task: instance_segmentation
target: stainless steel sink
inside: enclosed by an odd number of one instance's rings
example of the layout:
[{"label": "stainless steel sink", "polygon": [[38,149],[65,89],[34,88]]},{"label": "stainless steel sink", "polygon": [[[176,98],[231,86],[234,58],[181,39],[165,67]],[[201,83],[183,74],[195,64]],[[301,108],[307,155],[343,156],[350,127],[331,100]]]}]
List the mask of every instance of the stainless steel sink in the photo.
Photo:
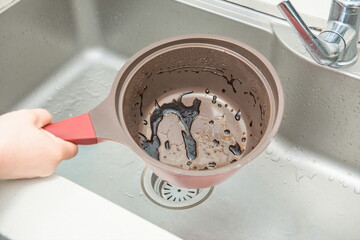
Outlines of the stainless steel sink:
[{"label": "stainless steel sink", "polygon": [[262,155],[241,169],[234,177],[215,187],[208,199],[193,208],[176,210],[161,207],[149,199],[142,189],[141,178],[144,166],[142,160],[124,146],[113,142],[108,142],[90,146],[80,146],[79,154],[72,160],[65,161],[57,168],[57,173],[127,209],[184,239],[360,239],[360,61],[350,68],[340,70],[321,66],[314,63],[285,21],[223,1],[215,0],[184,0],[180,1],[166,0],[151,1],[141,0],[126,1],[106,0],[73,0],[63,1],[29,0],[20,2],[0,14],[0,70],[1,74],[0,113],[14,109],[40,107],[48,108],[53,114],[56,121],[89,111],[106,97],[117,72],[129,56],[152,42],[175,35],[195,33],[207,33],[227,36],[249,44],[270,60],[276,69],[284,86],[286,107],[282,124],[277,136]]}]

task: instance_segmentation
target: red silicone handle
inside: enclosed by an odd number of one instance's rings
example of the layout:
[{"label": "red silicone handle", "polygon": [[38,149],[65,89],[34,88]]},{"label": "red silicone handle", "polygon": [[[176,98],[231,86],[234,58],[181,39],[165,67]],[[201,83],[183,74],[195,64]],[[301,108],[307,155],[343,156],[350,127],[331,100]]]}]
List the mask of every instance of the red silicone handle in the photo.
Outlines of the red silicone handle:
[{"label": "red silicone handle", "polygon": [[90,117],[89,112],[81,115],[67,119],[54,123],[45,126],[43,129],[64,140],[77,144],[85,145],[96,144],[98,141]]}]

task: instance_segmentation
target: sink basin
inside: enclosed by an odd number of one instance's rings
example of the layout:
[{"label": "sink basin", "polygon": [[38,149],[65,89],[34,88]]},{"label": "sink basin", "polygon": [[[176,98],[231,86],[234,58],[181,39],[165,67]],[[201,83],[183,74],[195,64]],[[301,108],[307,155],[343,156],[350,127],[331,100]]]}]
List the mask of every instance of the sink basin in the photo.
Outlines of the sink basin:
[{"label": "sink basin", "polygon": [[359,239],[360,209],[360,72],[360,61],[348,69],[333,69],[315,64],[285,21],[224,1],[206,0],[160,0],[155,3],[144,0],[63,1],[29,0],[19,2],[0,14],[0,71],[2,75],[2,86],[0,90],[0,113],[15,109],[45,107],[52,113],[55,121],[88,112],[105,98],[119,69],[132,54],[149,44],[164,38],[183,34],[202,33],[221,35],[233,38],[252,46],[268,58],[277,71],[284,87],[285,99],[285,114],[278,134],[263,154],[245,166],[233,177],[214,188],[203,202],[191,208],[176,210],[162,207],[150,200],[141,183],[144,166],[143,161],[126,147],[112,141],[90,146],[80,146],[78,156],[60,164],[56,173],[92,191],[184,239]]}]

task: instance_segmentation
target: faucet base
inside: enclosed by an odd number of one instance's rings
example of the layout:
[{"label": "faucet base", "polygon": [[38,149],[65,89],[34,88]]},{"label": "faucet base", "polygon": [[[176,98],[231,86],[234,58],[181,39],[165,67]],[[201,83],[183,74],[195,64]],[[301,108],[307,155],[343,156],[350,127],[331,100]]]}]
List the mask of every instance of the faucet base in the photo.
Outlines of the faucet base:
[{"label": "faucet base", "polygon": [[358,58],[358,55],[356,55],[356,57],[348,61],[345,61],[335,62],[329,66],[332,66],[330,67],[340,68],[344,68],[349,67],[353,65],[357,62]]}]

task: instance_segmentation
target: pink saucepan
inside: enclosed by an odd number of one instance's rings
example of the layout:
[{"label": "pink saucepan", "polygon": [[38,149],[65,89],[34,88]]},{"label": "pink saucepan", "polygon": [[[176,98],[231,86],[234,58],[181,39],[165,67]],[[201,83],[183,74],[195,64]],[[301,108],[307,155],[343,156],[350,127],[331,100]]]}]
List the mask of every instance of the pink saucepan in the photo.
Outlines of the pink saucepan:
[{"label": "pink saucepan", "polygon": [[[219,36],[199,35],[177,37],[161,41],[144,48],[129,59],[116,76],[111,91],[104,101],[88,113],[48,125],[43,128],[64,140],[79,144],[93,144],[109,140],[118,142],[126,145],[145,161],[148,166],[162,179],[178,186],[189,188],[204,188],[216,185],[229,178],[245,164],[257,157],[267,147],[279,128],[284,108],[284,102],[281,84],[276,72],[268,60],[253,48],[237,41]],[[230,164],[215,168],[193,169],[185,169],[154,158],[144,151],[139,137],[139,133],[149,136],[151,116],[156,108],[166,103],[175,102],[183,94],[185,105],[189,106],[195,97],[201,100],[200,113],[203,118],[222,116],[233,136],[242,139],[241,144],[242,155]],[[194,122],[191,132],[196,132],[196,128],[203,126]],[[185,164],[190,159],[177,159]],[[206,140],[206,131],[200,137]],[[202,144],[198,143],[198,151]]]}]

